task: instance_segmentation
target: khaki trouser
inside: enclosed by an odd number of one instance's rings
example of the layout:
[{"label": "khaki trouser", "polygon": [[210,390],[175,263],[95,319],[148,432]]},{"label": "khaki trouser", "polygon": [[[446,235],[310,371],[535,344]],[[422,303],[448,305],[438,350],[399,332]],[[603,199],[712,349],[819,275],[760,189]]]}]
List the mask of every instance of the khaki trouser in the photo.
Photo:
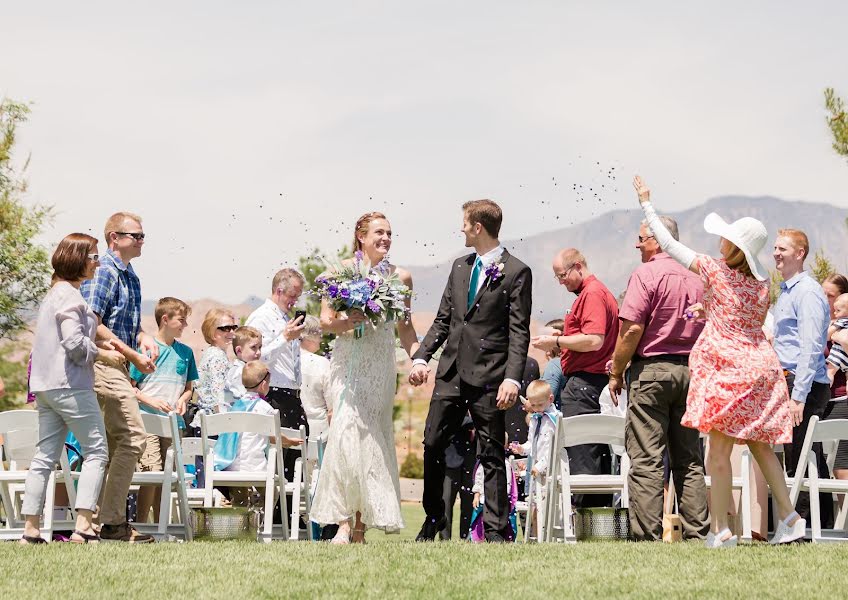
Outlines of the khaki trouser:
[{"label": "khaki trouser", "polygon": [[629,514],[633,538],[637,540],[660,540],[662,532],[664,453],[668,450],[683,529],[684,538],[703,538],[708,531],[709,523],[703,461],[700,448],[699,431],[681,426],[680,421],[685,411],[689,382],[689,367],[681,362],[659,359],[639,359],[631,365],[625,435],[626,451],[632,463],[628,479],[630,502]]},{"label": "khaki trouser", "polygon": [[132,477],[146,444],[146,434],[141,418],[138,403],[126,367],[116,368],[96,362],[94,366],[95,376],[95,391],[103,413],[106,430],[110,461],[105,483],[102,493],[100,520],[103,524],[117,525],[126,522],[126,503]]}]

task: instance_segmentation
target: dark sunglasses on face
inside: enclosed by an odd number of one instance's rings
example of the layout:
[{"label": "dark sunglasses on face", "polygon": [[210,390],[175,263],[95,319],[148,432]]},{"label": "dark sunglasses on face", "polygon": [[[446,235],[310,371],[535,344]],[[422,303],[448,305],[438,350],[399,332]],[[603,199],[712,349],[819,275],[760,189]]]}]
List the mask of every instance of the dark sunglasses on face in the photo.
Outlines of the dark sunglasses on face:
[{"label": "dark sunglasses on face", "polygon": [[218,325],[217,330],[224,332],[232,332],[239,328],[239,326],[234,324],[232,325],[225,325],[219,326]]},{"label": "dark sunglasses on face", "polygon": [[638,237],[639,243],[643,243],[649,239],[651,239],[655,237],[653,235],[645,236],[643,236],[639,235]]},{"label": "dark sunglasses on face", "polygon": [[87,255],[87,257],[88,259],[93,262],[97,262],[99,259],[99,254],[93,253],[91,253]]},{"label": "dark sunglasses on face", "polygon": [[141,232],[114,232],[118,235],[123,235],[131,237],[136,241],[143,241],[145,238],[145,233]]}]

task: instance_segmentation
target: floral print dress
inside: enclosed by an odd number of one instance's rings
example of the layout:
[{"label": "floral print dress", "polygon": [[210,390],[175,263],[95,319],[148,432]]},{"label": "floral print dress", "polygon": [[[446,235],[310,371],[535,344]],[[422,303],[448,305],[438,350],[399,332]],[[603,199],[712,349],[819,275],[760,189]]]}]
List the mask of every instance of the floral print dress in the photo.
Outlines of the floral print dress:
[{"label": "floral print dress", "polygon": [[706,326],[690,353],[690,382],[686,410],[681,423],[705,433],[714,429],[741,442],[749,440],[770,443],[791,443],[792,431],[788,388],[776,353],[765,337],[762,327],[769,305],[769,284],[747,276],[727,266],[724,261],[699,254],[697,259],[705,289]]}]

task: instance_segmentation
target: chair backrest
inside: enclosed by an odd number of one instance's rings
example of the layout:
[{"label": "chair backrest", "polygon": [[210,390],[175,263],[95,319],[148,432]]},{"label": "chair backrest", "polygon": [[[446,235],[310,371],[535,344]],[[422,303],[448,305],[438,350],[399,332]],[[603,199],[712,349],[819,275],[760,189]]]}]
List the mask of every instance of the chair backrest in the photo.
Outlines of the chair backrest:
[{"label": "chair backrest", "polygon": [[167,416],[141,411],[142,422],[143,422],[146,432],[151,435],[172,439],[171,425],[169,416]]},{"label": "chair backrest", "polygon": [[300,439],[301,441],[300,447],[301,449],[307,446],[307,439],[306,430],[305,426],[301,425],[299,429],[290,428],[286,427],[281,427],[280,430],[281,435],[289,438],[296,439]]},{"label": "chair backrest", "polygon": [[204,437],[208,438],[211,436],[229,432],[244,433],[253,433],[270,436],[276,436],[279,426],[275,424],[274,416],[255,413],[239,412],[228,412],[210,415],[201,414],[201,427]]},{"label": "chair backrest", "polygon": [[35,454],[38,440],[38,413],[33,410],[13,410],[0,413],[0,435],[3,458],[8,461],[10,469],[17,470],[28,468]]},{"label": "chair backrest", "polygon": [[817,422],[812,437],[812,443],[821,442],[828,442],[848,440],[848,419],[834,419],[830,420]]},{"label": "chair backrest", "polygon": [[210,443],[210,436],[231,432],[242,433],[254,433],[275,438],[274,444],[270,444],[277,449],[278,460],[281,460],[282,447],[280,438],[281,434],[279,411],[274,410],[272,415],[242,412],[237,411],[210,415],[201,412],[201,443],[204,457],[209,456],[212,447]]},{"label": "chair backrest", "polygon": [[[187,459],[199,456],[203,456],[202,439],[197,437],[184,437],[181,441],[183,456]],[[214,448],[216,440],[210,439],[208,443],[209,448]]]},{"label": "chair backrest", "polygon": [[624,446],[624,440],[625,418],[620,416],[595,414],[589,414],[563,418],[559,419],[557,445],[560,450],[582,444],[610,444]]}]

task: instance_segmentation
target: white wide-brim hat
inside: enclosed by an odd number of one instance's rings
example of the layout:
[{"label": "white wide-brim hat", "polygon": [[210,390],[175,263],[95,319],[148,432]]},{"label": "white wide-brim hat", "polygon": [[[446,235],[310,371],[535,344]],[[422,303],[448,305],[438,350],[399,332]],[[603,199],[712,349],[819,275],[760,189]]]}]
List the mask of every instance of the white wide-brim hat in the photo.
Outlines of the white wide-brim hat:
[{"label": "white wide-brim hat", "polygon": [[756,257],[768,241],[768,233],[762,222],[750,217],[744,217],[729,224],[714,212],[707,215],[704,221],[704,229],[709,233],[725,238],[742,250],[753,275],[757,280],[764,281],[768,279],[768,272]]}]

